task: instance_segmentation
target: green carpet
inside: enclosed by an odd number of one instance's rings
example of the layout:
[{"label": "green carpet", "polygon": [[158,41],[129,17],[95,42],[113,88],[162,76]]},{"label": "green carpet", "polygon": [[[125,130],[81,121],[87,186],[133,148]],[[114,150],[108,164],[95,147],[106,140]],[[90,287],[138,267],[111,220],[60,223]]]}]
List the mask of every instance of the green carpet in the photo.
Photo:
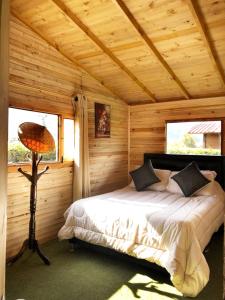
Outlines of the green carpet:
[{"label": "green carpet", "polygon": [[[30,252],[25,253],[23,257],[12,266],[7,267],[6,286],[6,300],[14,300],[18,299],[33,300],[97,300],[111,299],[109,300],[130,299],[162,300],[171,299],[190,299],[181,296],[171,284],[167,274],[161,273],[125,260],[81,247],[71,251],[71,247],[67,241],[60,242],[56,241],[52,241],[42,246],[43,251],[50,259],[52,263],[50,267],[42,264],[37,255]],[[222,300],[223,280],[223,232],[219,230],[213,237],[207,249],[206,256],[211,271],[209,283],[203,291],[194,299],[199,300]]]}]

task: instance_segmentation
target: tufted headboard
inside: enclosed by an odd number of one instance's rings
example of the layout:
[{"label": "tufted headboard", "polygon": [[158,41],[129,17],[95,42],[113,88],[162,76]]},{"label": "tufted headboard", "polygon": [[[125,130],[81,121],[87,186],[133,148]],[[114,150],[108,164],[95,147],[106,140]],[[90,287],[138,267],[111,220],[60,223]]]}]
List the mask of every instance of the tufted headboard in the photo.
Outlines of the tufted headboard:
[{"label": "tufted headboard", "polygon": [[145,162],[150,159],[152,162],[154,168],[165,169],[171,170],[174,171],[178,171],[182,169],[188,164],[193,161],[195,161],[198,165],[201,170],[212,170],[216,171],[217,175],[216,179],[225,190],[225,156],[216,156],[190,155],[168,154],[145,153],[144,156],[144,162]]}]

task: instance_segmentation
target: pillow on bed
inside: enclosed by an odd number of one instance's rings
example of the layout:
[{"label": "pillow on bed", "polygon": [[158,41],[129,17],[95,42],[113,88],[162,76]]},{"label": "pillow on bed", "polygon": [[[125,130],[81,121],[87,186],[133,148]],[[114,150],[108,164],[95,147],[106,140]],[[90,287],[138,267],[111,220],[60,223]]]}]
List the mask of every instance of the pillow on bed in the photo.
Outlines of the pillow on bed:
[{"label": "pillow on bed", "polygon": [[204,187],[195,193],[194,194],[194,195],[199,196],[207,196],[214,195],[215,185],[215,179],[217,175],[218,174],[214,171],[208,171],[210,170],[205,171],[201,171],[202,174],[211,182]]},{"label": "pillow on bed", "polygon": [[152,164],[150,160],[148,160],[144,165],[135,170],[130,172],[130,174],[134,182],[136,190],[138,191],[142,191],[143,190],[147,187],[151,185],[160,181],[160,180],[156,175],[153,168]]},{"label": "pillow on bed", "polygon": [[[167,187],[169,180],[171,172],[170,170],[158,169],[154,169],[154,171],[156,175],[160,180],[160,182],[155,183],[147,187],[145,190],[161,191],[165,191]],[[129,186],[135,188],[135,186],[133,180],[132,180]]]},{"label": "pillow on bed", "polygon": [[194,193],[194,196],[210,196],[215,194],[215,185],[216,181],[212,180],[214,181],[209,181],[211,182],[204,187],[198,191]]},{"label": "pillow on bed", "polygon": [[[199,196],[209,196],[214,194],[214,180],[217,175],[215,171],[206,170],[202,171],[201,169],[201,172],[207,179],[211,181],[211,182],[204,187],[198,191],[194,193],[194,195]],[[172,193],[180,194],[183,195],[183,193],[179,186],[172,178],[172,176],[176,175],[178,172],[173,171],[172,173],[171,171],[171,176],[170,176],[168,184],[166,188],[166,190]]]},{"label": "pillow on bed", "polygon": [[169,183],[166,189],[170,192],[172,193],[183,194],[187,197],[193,195],[211,195],[211,194],[213,190],[212,185],[210,185],[210,181],[213,181],[216,176],[216,172],[212,171],[200,171],[197,164],[194,162],[187,166],[182,170],[179,172],[172,172],[169,181]]}]

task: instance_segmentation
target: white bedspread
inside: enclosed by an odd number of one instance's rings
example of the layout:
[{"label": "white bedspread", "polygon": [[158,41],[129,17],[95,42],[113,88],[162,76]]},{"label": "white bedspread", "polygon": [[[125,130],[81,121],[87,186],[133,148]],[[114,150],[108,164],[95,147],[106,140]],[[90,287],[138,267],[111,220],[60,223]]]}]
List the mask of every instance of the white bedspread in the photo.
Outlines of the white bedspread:
[{"label": "white bedspread", "polygon": [[111,248],[148,261],[153,262],[167,269],[171,276],[171,280],[176,288],[185,295],[193,297],[197,295],[207,283],[209,278],[209,268],[202,252],[214,233],[223,222],[224,210],[224,193],[218,184],[217,192],[215,196],[201,196],[185,198],[177,194],[173,194],[166,192],[158,192],[150,191],[136,192],[133,188],[129,187],[109,193],[98,196],[88,198],[77,201],[71,205],[65,214],[66,221],[64,226],[60,230],[58,235],[60,239],[68,239],[75,237],[88,242]]}]

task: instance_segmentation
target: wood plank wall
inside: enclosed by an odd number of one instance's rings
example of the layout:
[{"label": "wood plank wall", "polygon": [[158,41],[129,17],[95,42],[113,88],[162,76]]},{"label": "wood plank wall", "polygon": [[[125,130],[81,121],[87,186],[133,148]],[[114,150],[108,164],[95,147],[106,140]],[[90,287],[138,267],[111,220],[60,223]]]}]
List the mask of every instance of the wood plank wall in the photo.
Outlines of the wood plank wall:
[{"label": "wood plank wall", "polygon": [[[154,153],[164,153],[166,149],[166,121],[173,120],[190,120],[204,118],[202,119],[225,118],[225,97],[217,97],[217,98],[177,101],[162,103],[133,106],[130,107],[130,170],[134,169],[135,167],[143,162],[143,155],[145,152]],[[222,142],[224,154],[225,152],[225,132],[223,132]]]},{"label": "wood plank wall", "polygon": [[[111,191],[127,184],[128,154],[128,134],[127,127],[128,105],[110,95],[108,91],[84,72],[80,70],[13,16],[11,16],[10,29],[10,93],[9,98],[10,106],[61,114],[65,117],[73,118],[73,111],[71,103],[71,96],[80,90],[80,85],[82,80],[83,89],[89,100],[88,110],[89,116],[90,164],[91,190],[93,195]],[[49,171],[40,180],[38,187],[37,220],[37,238],[42,242],[55,238],[58,230],[63,222],[63,213],[72,201],[72,183],[73,169],[70,163],[52,165]],[[29,205],[29,182],[13,167],[9,167],[8,213],[7,252],[8,257],[14,255],[27,235],[28,231]],[[94,101],[111,105],[111,127],[111,139],[94,139]]]},{"label": "wood plank wall", "polygon": [[[128,162],[128,105],[119,101],[113,101],[109,98],[99,95],[94,95],[87,92],[86,94],[89,100],[88,110],[89,108],[89,147],[90,171],[91,189],[92,195],[100,194],[123,187],[127,184]],[[94,104],[96,102],[108,104],[111,106],[111,138],[95,138]]]},{"label": "wood plank wall", "polygon": [[1,0],[0,3],[0,71],[0,118],[1,122],[0,131],[0,139],[1,143],[0,150],[0,212],[0,298],[1,300],[5,299],[5,266],[6,244],[6,231],[7,215],[6,211],[7,201],[7,132],[8,124],[7,119],[8,97],[8,59],[9,61],[8,52],[9,24],[9,0]]}]

